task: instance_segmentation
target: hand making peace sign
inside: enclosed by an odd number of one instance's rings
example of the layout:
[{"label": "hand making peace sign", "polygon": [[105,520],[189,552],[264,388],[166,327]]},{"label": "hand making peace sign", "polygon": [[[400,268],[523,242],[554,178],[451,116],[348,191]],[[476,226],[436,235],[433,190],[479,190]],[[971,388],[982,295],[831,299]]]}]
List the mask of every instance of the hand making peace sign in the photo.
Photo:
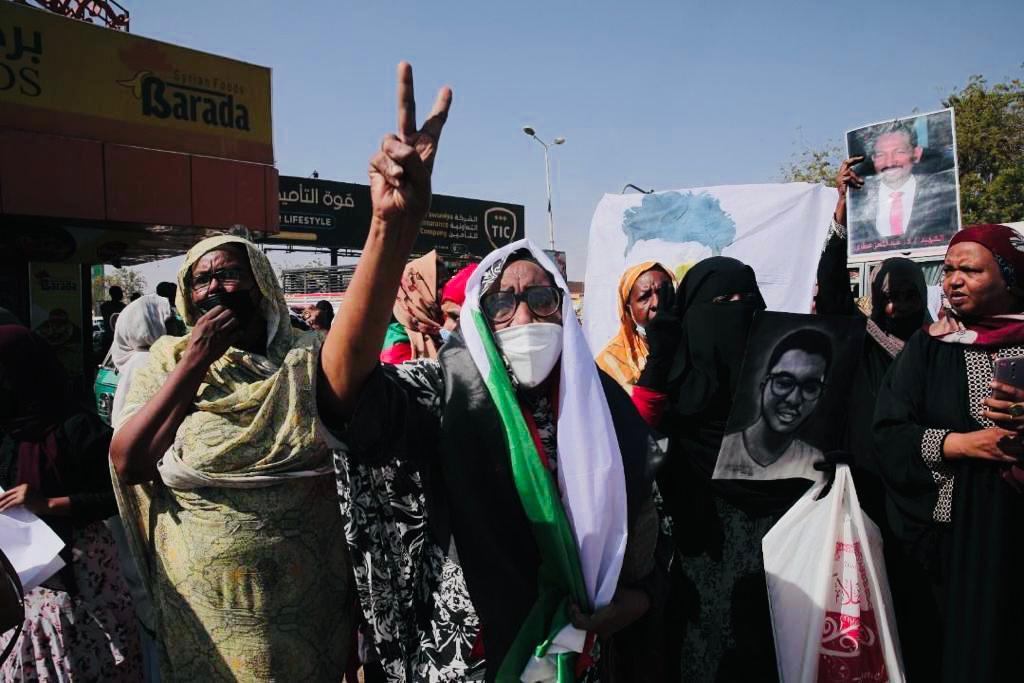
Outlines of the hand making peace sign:
[{"label": "hand making peace sign", "polygon": [[369,172],[374,217],[389,224],[400,223],[403,232],[411,232],[413,238],[429,207],[431,195],[431,173],[442,129],[447,118],[452,99],[452,90],[446,86],[440,89],[432,110],[420,129],[416,130],[415,100],[411,65],[402,61],[397,68],[398,134],[389,134],[384,137],[379,152],[371,158]]}]

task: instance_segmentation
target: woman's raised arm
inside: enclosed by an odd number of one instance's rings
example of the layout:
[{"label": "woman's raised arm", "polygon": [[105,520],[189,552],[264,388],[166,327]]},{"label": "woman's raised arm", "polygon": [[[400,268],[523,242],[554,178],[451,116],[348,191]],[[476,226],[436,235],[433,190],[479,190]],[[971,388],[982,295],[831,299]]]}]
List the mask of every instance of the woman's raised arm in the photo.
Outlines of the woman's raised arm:
[{"label": "woman's raised arm", "polygon": [[398,65],[398,134],[385,135],[380,150],[371,158],[369,170],[373,213],[368,239],[338,315],[324,343],[321,354],[322,380],[319,385],[320,403],[337,416],[346,417],[351,413],[361,388],[379,362],[379,354],[402,273],[430,204],[431,192],[431,173],[440,135],[451,105],[452,93],[449,87],[441,87],[430,115],[417,131],[412,70],[407,62]]}]

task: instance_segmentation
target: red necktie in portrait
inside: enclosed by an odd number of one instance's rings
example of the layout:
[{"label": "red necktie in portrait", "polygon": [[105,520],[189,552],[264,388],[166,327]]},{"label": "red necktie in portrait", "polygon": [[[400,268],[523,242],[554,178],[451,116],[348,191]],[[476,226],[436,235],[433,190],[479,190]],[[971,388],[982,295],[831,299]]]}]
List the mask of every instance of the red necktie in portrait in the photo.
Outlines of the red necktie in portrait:
[{"label": "red necktie in portrait", "polygon": [[896,236],[902,235],[903,231],[903,210],[901,197],[904,193],[897,191],[890,194],[891,203],[889,220],[891,235]]}]

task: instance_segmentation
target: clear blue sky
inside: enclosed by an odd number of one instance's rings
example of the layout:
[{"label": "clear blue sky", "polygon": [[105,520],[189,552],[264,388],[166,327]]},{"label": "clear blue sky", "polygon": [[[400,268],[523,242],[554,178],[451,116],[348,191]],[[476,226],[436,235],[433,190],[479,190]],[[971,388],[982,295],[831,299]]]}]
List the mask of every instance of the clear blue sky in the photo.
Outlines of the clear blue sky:
[{"label": "clear blue sky", "polygon": [[272,67],[275,157],[281,174],[308,175],[315,167],[323,178],[365,183],[367,161],[383,134],[394,129],[394,69],[401,58],[414,65],[420,113],[426,113],[440,84],[450,84],[456,96],[435,169],[435,191],[525,204],[528,237],[547,244],[542,149],[520,131],[529,123],[546,139],[564,135],[568,142],[553,151],[553,191],[557,242],[568,254],[570,277],[582,280],[590,215],[603,192],[619,192],[626,182],[657,189],[778,181],[781,166],[803,147],[841,141],[844,130],[881,119],[938,108],[940,99],[976,73],[995,81],[1024,75],[1024,2],[1017,0],[869,2],[780,1],[632,2],[446,2],[362,2],[255,0],[120,0],[130,9],[133,33]]}]

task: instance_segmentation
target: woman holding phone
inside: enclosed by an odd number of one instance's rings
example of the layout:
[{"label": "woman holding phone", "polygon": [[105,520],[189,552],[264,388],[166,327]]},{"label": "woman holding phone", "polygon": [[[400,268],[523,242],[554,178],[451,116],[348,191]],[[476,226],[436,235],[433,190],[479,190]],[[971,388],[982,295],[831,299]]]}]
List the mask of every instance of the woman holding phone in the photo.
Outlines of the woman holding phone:
[{"label": "woman holding phone", "polygon": [[1024,356],[1024,237],[1005,225],[979,225],[964,229],[951,240],[944,261],[942,286],[947,305],[939,321],[910,338],[882,384],[875,415],[874,435],[881,456],[879,464],[890,493],[890,517],[897,535],[922,565],[935,593],[940,622],[922,619],[921,627],[933,633],[943,681],[1000,681],[1011,668],[1024,615],[1024,594],[1012,588],[1024,569],[1024,548],[1019,540],[1024,521],[1024,476],[1020,432],[1024,427],[1024,389],[995,380],[994,369],[999,359]]}]

